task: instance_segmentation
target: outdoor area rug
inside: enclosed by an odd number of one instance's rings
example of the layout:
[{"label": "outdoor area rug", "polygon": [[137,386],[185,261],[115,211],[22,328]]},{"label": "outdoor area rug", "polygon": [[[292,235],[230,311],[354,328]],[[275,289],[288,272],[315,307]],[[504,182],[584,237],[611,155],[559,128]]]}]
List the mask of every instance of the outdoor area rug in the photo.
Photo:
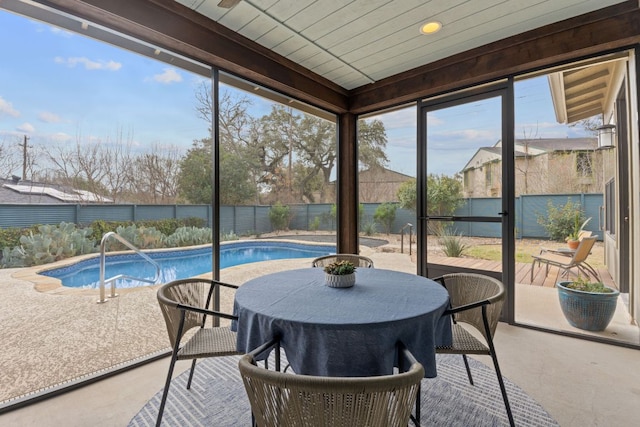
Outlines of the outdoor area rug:
[{"label": "outdoor area rug", "polygon": [[[508,421],[495,372],[479,362],[469,358],[475,385],[469,384],[461,356],[447,355],[438,355],[438,378],[423,379],[421,400],[422,426],[508,426]],[[202,360],[198,362],[190,391],[186,389],[188,370],[175,378],[172,383],[163,418],[163,426],[251,426],[250,407],[238,369],[239,356],[229,356]],[[543,408],[516,385],[505,379],[506,386],[516,425],[521,426],[559,426]],[[162,389],[140,411],[129,423],[130,427],[155,425]]]}]

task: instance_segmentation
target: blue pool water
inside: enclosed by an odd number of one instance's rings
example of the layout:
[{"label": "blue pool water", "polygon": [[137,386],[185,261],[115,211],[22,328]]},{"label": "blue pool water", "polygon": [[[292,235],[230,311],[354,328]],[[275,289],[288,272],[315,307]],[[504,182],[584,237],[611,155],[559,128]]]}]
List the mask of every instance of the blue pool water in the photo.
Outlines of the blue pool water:
[{"label": "blue pool water", "polygon": [[[310,258],[335,253],[335,245],[309,245],[286,242],[235,242],[228,244],[221,245],[220,258],[220,264],[222,268],[248,263],[280,259],[303,258]],[[173,280],[190,277],[210,272],[212,260],[211,247],[204,248],[156,252],[146,252],[146,254],[161,266],[161,274],[158,283],[166,283]],[[61,268],[44,271],[39,274],[61,279],[63,286],[77,288],[99,288],[99,256]],[[130,254],[106,256],[105,279],[122,274],[149,279],[153,279],[156,271],[154,267],[138,255]],[[121,279],[116,282],[116,288],[127,288],[150,285],[149,283],[128,279]]]}]

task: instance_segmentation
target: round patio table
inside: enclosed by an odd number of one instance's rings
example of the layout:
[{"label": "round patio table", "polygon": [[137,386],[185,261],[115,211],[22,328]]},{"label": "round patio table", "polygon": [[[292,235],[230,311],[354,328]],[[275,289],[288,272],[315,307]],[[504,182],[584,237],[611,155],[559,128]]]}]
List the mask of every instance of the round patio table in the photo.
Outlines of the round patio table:
[{"label": "round patio table", "polygon": [[449,303],[448,293],[440,284],[421,276],[383,269],[357,269],[355,286],[348,288],[331,288],[324,284],[324,271],[320,268],[307,268],[270,274],[250,280],[237,289],[234,305],[234,313],[239,319],[231,325],[237,332],[237,349],[242,352],[249,352],[275,336],[279,336],[281,345],[292,368],[297,374],[329,376],[367,376],[391,374],[396,363],[396,343],[401,340],[424,367],[426,377],[436,377],[435,345],[446,345],[451,343],[451,326],[449,317],[442,316]]}]

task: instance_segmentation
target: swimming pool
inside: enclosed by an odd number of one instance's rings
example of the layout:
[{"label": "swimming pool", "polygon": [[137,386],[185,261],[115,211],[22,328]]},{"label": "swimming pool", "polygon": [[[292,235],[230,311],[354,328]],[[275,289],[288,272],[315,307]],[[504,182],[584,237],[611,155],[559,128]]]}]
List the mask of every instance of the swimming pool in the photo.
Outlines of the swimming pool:
[{"label": "swimming pool", "polygon": [[[335,245],[314,245],[286,242],[266,242],[242,241],[221,245],[220,256],[220,268],[255,262],[281,259],[302,258],[310,258],[335,253]],[[166,283],[173,280],[190,277],[210,272],[212,259],[211,246],[194,249],[179,249],[170,251],[144,252],[161,266],[159,283]],[[63,286],[84,289],[99,288],[99,256],[64,267],[39,272],[39,274],[60,279]],[[155,278],[156,268],[137,255],[133,254],[106,255],[105,279],[121,274],[150,279]],[[120,289],[151,285],[148,283],[130,279],[118,279],[116,285]]]}]

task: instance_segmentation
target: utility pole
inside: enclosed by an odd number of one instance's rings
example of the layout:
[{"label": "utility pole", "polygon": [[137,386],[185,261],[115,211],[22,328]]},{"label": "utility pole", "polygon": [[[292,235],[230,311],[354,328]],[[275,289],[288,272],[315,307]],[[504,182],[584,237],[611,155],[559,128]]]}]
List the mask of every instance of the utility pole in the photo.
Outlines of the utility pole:
[{"label": "utility pole", "polygon": [[28,146],[27,142],[29,138],[25,134],[24,136],[23,143],[18,145],[23,148],[23,165],[22,180],[24,181],[26,180],[27,162],[27,152]]}]

